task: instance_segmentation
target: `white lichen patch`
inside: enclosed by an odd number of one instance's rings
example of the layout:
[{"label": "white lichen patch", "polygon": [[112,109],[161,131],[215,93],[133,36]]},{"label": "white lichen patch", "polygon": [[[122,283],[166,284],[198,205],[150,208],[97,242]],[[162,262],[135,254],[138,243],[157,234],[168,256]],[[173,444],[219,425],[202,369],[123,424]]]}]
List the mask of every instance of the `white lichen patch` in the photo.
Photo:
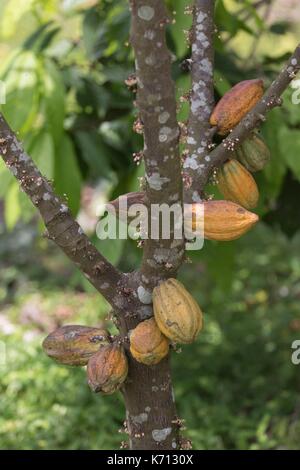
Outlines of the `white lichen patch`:
[{"label": "white lichen patch", "polygon": [[213,70],[212,64],[210,60],[206,58],[203,58],[200,62],[199,67],[201,70],[205,72],[211,76],[212,76]]},{"label": "white lichen patch", "polygon": [[202,200],[198,192],[199,191],[194,191],[192,195],[192,201],[198,203],[196,202],[201,202]]},{"label": "white lichen patch", "polygon": [[192,145],[196,145],[197,142],[196,141],[194,138],[195,137],[189,136],[187,139],[187,144]]},{"label": "white lichen patch", "polygon": [[170,114],[166,111],[165,111],[159,115],[158,120],[160,124],[164,124],[169,120],[170,116]]},{"label": "white lichen patch", "polygon": [[109,288],[110,287],[109,283],[106,283],[106,282],[100,285],[101,290],[102,289],[105,290]]},{"label": "white lichen patch", "polygon": [[22,152],[19,157],[19,160],[25,162],[27,162],[29,159],[28,155],[24,152]]},{"label": "white lichen patch", "polygon": [[151,54],[145,58],[145,63],[150,66],[151,66],[155,65],[156,59],[154,54]]},{"label": "white lichen patch", "polygon": [[60,208],[60,212],[62,213],[66,213],[68,212],[68,208],[65,204],[61,204]]},{"label": "white lichen patch", "polygon": [[158,173],[153,173],[153,174],[149,176],[148,174],[146,177],[146,179],[151,189],[158,191],[162,190],[163,185],[169,182],[170,180],[169,178],[160,176],[160,174]]},{"label": "white lichen patch", "polygon": [[142,5],[138,10],[138,16],[142,19],[146,21],[150,21],[154,16],[155,13],[154,8],[151,7],[146,5]]},{"label": "white lichen patch", "polygon": [[43,197],[42,197],[44,201],[52,200],[51,199],[52,197],[50,193],[47,192],[43,194]]},{"label": "white lichen patch", "polygon": [[146,304],[151,304],[152,302],[152,292],[146,289],[142,286],[139,286],[137,290],[138,297],[141,303]]},{"label": "white lichen patch", "polygon": [[147,421],[148,419],[148,414],[146,413],[140,413],[140,414],[135,416],[131,416],[131,419],[134,424],[137,425],[139,424],[140,425]]},{"label": "white lichen patch", "polygon": [[193,154],[185,159],[183,166],[183,168],[187,169],[188,168],[192,168],[190,169],[196,170],[198,168],[197,155]]},{"label": "white lichen patch", "polygon": [[176,129],[172,129],[169,127],[165,126],[161,128],[159,132],[159,142],[163,143],[166,142],[170,141],[174,138],[177,138],[179,132],[177,128]]},{"label": "white lichen patch", "polygon": [[146,32],[145,30],[144,36],[146,39],[153,40],[155,37],[155,31],[153,30],[147,30]]},{"label": "white lichen patch", "polygon": [[152,435],[153,439],[157,442],[161,442],[165,440],[170,435],[172,430],[171,427],[166,427],[168,428],[159,429],[155,429],[152,431]]},{"label": "white lichen patch", "polygon": [[206,19],[207,15],[207,14],[200,11],[197,16],[196,23],[199,24],[200,24]]}]

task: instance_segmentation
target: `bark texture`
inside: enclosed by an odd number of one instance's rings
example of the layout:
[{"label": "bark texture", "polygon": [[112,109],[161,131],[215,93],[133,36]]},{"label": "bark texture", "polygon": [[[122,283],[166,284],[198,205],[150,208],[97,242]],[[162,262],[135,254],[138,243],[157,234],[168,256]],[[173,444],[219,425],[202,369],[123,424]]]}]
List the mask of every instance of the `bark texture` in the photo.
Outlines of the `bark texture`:
[{"label": "bark texture", "polygon": [[[55,194],[51,185],[41,174],[31,159],[24,151],[15,134],[0,113],[0,153],[7,166],[40,213],[46,225],[49,238],[55,242],[77,266],[113,307],[121,335],[119,339],[127,349],[129,361],[129,375],[122,390],[124,395],[127,412],[127,423],[131,449],[172,450],[180,447],[179,431],[170,373],[169,356],[157,365],[151,367],[140,364],[131,357],[128,350],[128,333],[141,321],[152,316],[152,289],[163,279],[176,276],[184,256],[184,240],[182,235],[178,240],[159,237],[146,240],[141,271],[129,274],[121,273],[97,251],[71,214],[66,203]],[[165,39],[165,30],[169,20],[164,2],[160,0],[130,0],[132,19],[131,41],[135,51],[138,86],[137,104],[144,129],[144,153],[146,172],[146,187],[145,200],[148,205],[165,204],[169,207],[174,204],[182,205],[182,181],[179,148],[179,129],[176,117],[176,106],[174,86],[171,76],[171,60]],[[268,111],[280,103],[280,96],[300,69],[300,46],[297,47],[288,64],[273,83],[262,99],[219,146],[210,152],[211,130],[209,124],[209,118],[213,104],[213,1],[195,0],[192,42],[192,84],[191,111],[188,129],[187,156],[184,169],[191,178],[191,183],[186,192],[186,200],[194,202],[199,200],[213,168],[222,164],[236,145],[241,143],[253,129],[263,122]],[[170,228],[174,233],[174,223]]]}]

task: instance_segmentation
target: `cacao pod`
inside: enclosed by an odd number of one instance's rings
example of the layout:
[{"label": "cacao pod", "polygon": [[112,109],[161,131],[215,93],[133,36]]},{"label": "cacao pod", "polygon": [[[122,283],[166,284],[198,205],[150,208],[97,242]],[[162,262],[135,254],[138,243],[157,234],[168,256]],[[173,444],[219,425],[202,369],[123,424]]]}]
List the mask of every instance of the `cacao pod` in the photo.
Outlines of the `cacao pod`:
[{"label": "cacao pod", "polygon": [[[224,241],[229,241],[237,239],[248,231],[252,226],[258,222],[259,218],[256,214],[248,211],[236,203],[229,201],[217,200],[215,201],[204,201],[204,238],[209,240]],[[193,230],[197,232],[197,227],[193,226]]]},{"label": "cacao pod", "polygon": [[49,334],[43,342],[43,348],[47,355],[61,364],[77,366],[82,366],[87,364],[90,357],[98,351],[101,346],[109,343],[109,335],[107,331],[102,329],[88,327],[77,325],[68,325],[60,328]]},{"label": "cacao pod", "polygon": [[169,346],[169,341],[162,333],[158,327],[154,318],[151,318],[140,323],[130,334],[130,350],[132,355],[137,361],[147,365],[154,365],[158,363],[168,354]]},{"label": "cacao pod", "polygon": [[128,364],[126,356],[122,346],[115,344],[109,344],[111,345],[104,346],[95,354],[91,357],[88,363],[87,370],[88,383],[93,392],[97,393],[101,392],[108,395],[113,393],[119,389],[127,377],[128,371]]},{"label": "cacao pod", "polygon": [[271,157],[269,149],[261,137],[256,133],[254,133],[248,138],[236,149],[235,154],[236,158],[245,166],[248,171],[254,172],[262,170],[266,164],[267,164]]},{"label": "cacao pod", "polygon": [[131,207],[136,204],[145,204],[146,200],[144,192],[129,192],[131,193],[124,194],[120,196],[114,200],[109,202],[106,206],[107,210],[111,207],[113,207],[115,211],[117,216],[120,220],[124,220],[127,216],[130,219],[128,212]]},{"label": "cacao pod", "polygon": [[202,328],[203,321],[202,312],[197,303],[181,283],[175,279],[170,278],[154,288],[153,295],[154,316],[158,326],[164,335],[172,341],[185,344],[193,342]]},{"label": "cacao pod", "polygon": [[210,124],[217,127],[219,135],[227,135],[242,119],[255,105],[261,98],[264,92],[264,84],[262,79],[255,79],[253,80],[248,80],[240,82],[227,92],[216,105],[210,118]]},{"label": "cacao pod", "polygon": [[232,159],[227,161],[219,170],[217,175],[218,183],[218,188],[226,200],[236,202],[247,209],[251,209],[257,206],[259,195],[258,187],[253,177],[243,165],[236,160]]}]

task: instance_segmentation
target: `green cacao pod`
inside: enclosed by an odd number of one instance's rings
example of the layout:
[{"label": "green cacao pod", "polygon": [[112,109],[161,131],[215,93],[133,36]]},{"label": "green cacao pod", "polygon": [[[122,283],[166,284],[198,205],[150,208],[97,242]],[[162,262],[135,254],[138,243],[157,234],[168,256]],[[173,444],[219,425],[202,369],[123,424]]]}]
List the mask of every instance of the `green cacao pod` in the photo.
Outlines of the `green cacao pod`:
[{"label": "green cacao pod", "polygon": [[112,394],[119,389],[127,377],[128,371],[128,362],[123,347],[117,344],[109,344],[111,345],[104,346],[95,354],[91,357],[88,363],[87,370],[88,383],[92,391],[96,393],[100,392],[106,395]]},{"label": "green cacao pod", "polygon": [[257,206],[259,197],[259,193],[258,188],[254,179],[250,172],[240,163],[237,160],[233,159],[227,161],[218,171],[217,177],[218,181],[218,187],[225,199],[236,203],[247,209],[251,209]]},{"label": "green cacao pod", "polygon": [[109,334],[106,330],[78,325],[69,325],[59,328],[50,334],[45,339],[42,346],[47,355],[58,362],[65,365],[82,366],[86,365],[90,357],[98,351],[101,346],[109,343]]},{"label": "green cacao pod", "polygon": [[154,288],[153,295],[154,316],[158,326],[164,335],[172,341],[180,343],[192,343],[195,339],[202,328],[203,320],[202,311],[195,300],[180,282],[175,279],[170,278]]},{"label": "green cacao pod", "polygon": [[258,133],[252,133],[252,135],[248,138],[236,149],[235,153],[236,158],[243,164],[248,171],[253,172],[259,171],[263,169],[265,165],[269,162],[270,158],[270,151],[263,139],[262,139]]}]

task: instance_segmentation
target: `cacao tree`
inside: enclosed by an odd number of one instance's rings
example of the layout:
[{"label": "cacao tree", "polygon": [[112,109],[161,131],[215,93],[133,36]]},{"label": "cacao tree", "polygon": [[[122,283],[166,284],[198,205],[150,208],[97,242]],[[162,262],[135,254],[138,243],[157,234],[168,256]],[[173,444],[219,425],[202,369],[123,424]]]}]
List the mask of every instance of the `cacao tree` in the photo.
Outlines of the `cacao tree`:
[{"label": "cacao tree", "polygon": [[[178,122],[175,88],[172,76],[172,59],[165,35],[171,18],[166,3],[159,0],[130,0],[128,7],[131,18],[130,42],[135,55],[136,73],[127,80],[127,85],[134,88],[138,117],[134,127],[136,131],[143,134],[144,148],[139,156],[145,161],[145,179],[141,191],[130,195],[128,200],[144,203],[148,208],[164,204],[168,207],[178,204],[182,208],[183,202],[192,206],[192,211],[199,205],[204,206],[204,238],[225,241],[235,239],[242,235],[258,221],[257,215],[248,211],[256,206],[258,199],[258,189],[251,172],[262,169],[270,157],[267,146],[256,133],[272,109],[282,104],[281,96],[300,69],[300,45],[296,48],[283,69],[268,87],[259,79],[243,81],[234,87],[215,105],[214,82],[215,32],[215,1],[195,0],[187,12],[192,18],[192,25],[189,35],[192,56],[185,61],[191,78],[191,90],[186,98],[191,106],[187,123]],[[111,336],[108,332],[86,326],[68,326],[52,333],[44,342],[44,349],[49,356],[64,364],[87,365],[88,381],[93,391],[108,394],[119,390],[124,398],[126,409],[126,426],[129,436],[129,444],[131,449],[176,449],[189,448],[190,444],[180,437],[181,422],[177,416],[170,367],[170,351],[177,346],[172,343],[191,343],[202,329],[202,311],[184,287],[176,279],[179,270],[186,258],[185,249],[186,242],[183,230],[179,239],[175,238],[175,220],[171,221],[171,238],[150,237],[143,240],[143,257],[139,269],[132,272],[122,273],[100,253],[76,221],[65,199],[55,193],[52,185],[38,168],[9,125],[9,112],[5,113],[5,104],[0,119],[0,153],[6,165],[39,212],[46,227],[45,235],[60,247],[112,307],[112,315],[119,330],[118,336]],[[209,200],[205,190],[211,178],[217,183],[226,200]],[[66,138],[63,148],[67,149],[70,143]],[[120,198],[112,204],[119,208]],[[68,168],[60,169],[68,174]]]}]

